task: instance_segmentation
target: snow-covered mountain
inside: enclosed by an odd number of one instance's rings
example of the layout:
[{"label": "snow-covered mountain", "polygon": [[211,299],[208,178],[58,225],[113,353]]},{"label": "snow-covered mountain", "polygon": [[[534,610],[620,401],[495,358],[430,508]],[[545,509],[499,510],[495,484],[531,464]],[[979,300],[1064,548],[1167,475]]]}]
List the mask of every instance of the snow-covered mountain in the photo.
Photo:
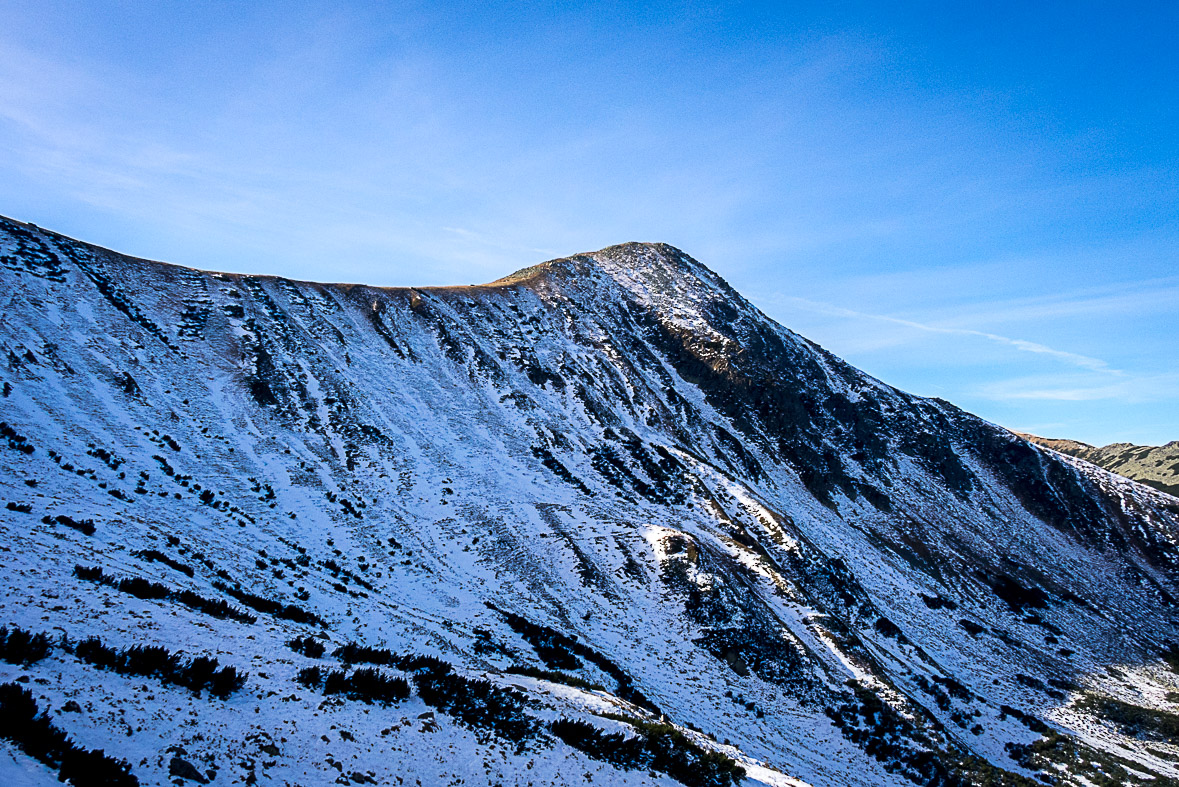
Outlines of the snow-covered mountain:
[{"label": "snow-covered mountain", "polygon": [[544,263],[482,287],[389,289],[212,273],[129,258],[8,219],[1,222],[0,509],[0,784],[52,784],[61,773],[75,783],[444,784],[890,785],[1179,783],[1178,499],[1035,446],[944,401],[912,397],[867,376],[767,318],[700,263],[668,245],[633,243]]}]

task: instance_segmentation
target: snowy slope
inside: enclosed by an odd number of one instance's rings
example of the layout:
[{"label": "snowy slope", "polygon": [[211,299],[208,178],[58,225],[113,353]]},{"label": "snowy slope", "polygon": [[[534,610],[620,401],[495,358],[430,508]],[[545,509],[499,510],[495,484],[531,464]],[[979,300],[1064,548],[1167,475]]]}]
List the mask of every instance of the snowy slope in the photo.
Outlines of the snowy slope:
[{"label": "snowy slope", "polygon": [[1147,446],[1128,443],[1115,443],[1100,447],[1072,440],[1046,438],[1028,434],[1021,434],[1028,440],[1063,454],[1079,458],[1118,474],[1173,495],[1179,493],[1179,441],[1173,441],[1161,446]]},{"label": "snowy slope", "polygon": [[[751,782],[824,785],[1019,783],[1130,783],[1178,780],[1179,677],[1165,661],[1177,633],[1179,500],[1050,452],[942,402],[910,396],[865,375],[765,317],[701,264],[668,245],[630,244],[545,263],[481,287],[389,289],[210,273],[129,258],[9,220],[0,220],[0,340],[3,344],[0,457],[0,625],[59,637],[48,656],[29,665],[0,662],[0,684],[17,680],[79,745],[127,760],[141,784],[215,776],[214,783],[543,784],[675,784],[692,778],[579,748],[545,726],[559,718],[630,736],[659,735],[734,758]],[[300,669],[347,669],[332,652],[346,643],[443,658],[461,676],[517,689],[525,736],[444,706],[406,660],[378,668],[411,684],[409,698],[374,704],[297,682]],[[250,673],[227,699],[88,663],[77,644],[93,635],[109,646],[154,645]],[[11,742],[0,743],[0,783],[49,785],[57,775]],[[250,614],[255,621],[218,618],[181,601],[184,590]],[[287,642],[310,635],[327,646],[319,659],[294,652]],[[165,598],[123,583],[134,576],[165,586]],[[685,738],[642,730],[663,718]],[[107,583],[77,577],[75,566],[100,569]]]}]

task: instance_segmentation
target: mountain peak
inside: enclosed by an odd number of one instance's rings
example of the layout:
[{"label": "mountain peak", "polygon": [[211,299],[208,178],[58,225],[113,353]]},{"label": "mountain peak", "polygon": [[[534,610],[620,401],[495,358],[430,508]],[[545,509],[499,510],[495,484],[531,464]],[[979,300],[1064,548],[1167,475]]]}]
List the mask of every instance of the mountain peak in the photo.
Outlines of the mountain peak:
[{"label": "mountain peak", "polygon": [[666,243],[630,241],[605,247],[597,251],[585,252],[550,260],[521,269],[490,283],[494,284],[520,283],[540,276],[559,272],[583,276],[597,270],[613,273],[628,268],[634,271],[668,270],[674,268],[681,260],[690,259],[684,252]]},{"label": "mountain peak", "polygon": [[[487,287],[393,289],[216,273],[138,260],[0,219],[0,285],[6,297],[0,333],[0,699],[77,740],[127,758],[133,777],[154,784],[215,762],[222,782],[351,781],[449,783],[460,760],[467,785],[586,780],[613,787],[651,783],[651,769],[690,787],[733,787],[744,772],[750,784],[891,787],[984,783],[1169,783],[1179,772],[1143,735],[1168,729],[1179,680],[1162,659],[1179,636],[1179,511],[1173,498],[1032,445],[951,406],[887,388],[771,321],[698,261],[666,243],[626,243],[533,266]],[[0,757],[0,784],[30,781],[20,739]],[[1111,727],[1116,718],[1150,720],[1154,727]]]},{"label": "mountain peak", "polygon": [[600,286],[620,290],[625,297],[673,321],[690,323],[696,330],[713,321],[707,313],[720,307],[731,321],[739,313],[753,312],[754,308],[716,273],[681,250],[667,243],[655,242],[626,242],[598,250],[556,259],[523,269],[491,284],[496,285],[530,285],[544,283],[567,292],[592,287],[596,298],[601,295]]}]

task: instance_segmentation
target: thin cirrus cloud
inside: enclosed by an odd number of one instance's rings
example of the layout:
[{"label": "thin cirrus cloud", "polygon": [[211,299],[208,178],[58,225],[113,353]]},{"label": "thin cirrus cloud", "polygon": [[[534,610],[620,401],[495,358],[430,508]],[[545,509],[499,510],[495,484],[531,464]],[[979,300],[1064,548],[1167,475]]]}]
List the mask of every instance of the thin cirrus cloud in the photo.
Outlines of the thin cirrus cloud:
[{"label": "thin cirrus cloud", "polygon": [[1164,277],[1143,282],[1122,283],[1078,292],[1052,294],[961,306],[954,309],[954,319],[993,323],[1022,323],[1052,320],[1072,320],[1097,316],[1110,317],[1140,316],[1171,313],[1179,301],[1179,277]]},{"label": "thin cirrus cloud", "polygon": [[866,321],[886,323],[926,333],[958,337],[979,338],[1020,351],[1039,354],[1065,364],[1112,376],[1122,376],[1123,372],[1110,366],[1106,361],[1077,353],[1056,349],[1039,343],[975,329],[939,326],[891,316],[866,313],[794,296],[777,299],[779,303],[783,301],[802,309],[825,315],[844,318],[857,321]]},{"label": "thin cirrus cloud", "polygon": [[1092,380],[1072,379],[1065,377],[1032,377],[998,381],[984,385],[979,392],[981,396],[998,400],[1019,400],[1073,402],[1089,402],[1101,400],[1112,400],[1129,404],[1164,401],[1173,397],[1176,389],[1179,385],[1179,373],[1162,374],[1128,377],[1111,382],[1093,384]]}]

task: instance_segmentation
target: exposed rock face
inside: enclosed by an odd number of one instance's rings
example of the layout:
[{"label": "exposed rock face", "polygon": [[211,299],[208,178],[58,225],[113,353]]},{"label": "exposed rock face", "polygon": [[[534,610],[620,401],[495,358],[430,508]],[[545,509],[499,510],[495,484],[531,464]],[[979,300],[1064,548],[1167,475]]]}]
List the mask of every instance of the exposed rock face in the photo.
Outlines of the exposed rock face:
[{"label": "exposed rock face", "polygon": [[1100,447],[1072,440],[1045,438],[1028,434],[1020,434],[1028,440],[1061,453],[1082,459],[1110,471],[1160,490],[1174,496],[1179,496],[1179,441],[1172,441],[1161,446],[1144,446],[1127,443],[1115,443]]},{"label": "exposed rock face", "polygon": [[[5,219],[0,225],[3,368],[0,532],[1,624],[51,636],[44,658],[22,639],[0,665],[0,683],[24,674],[41,709],[76,701],[88,712],[53,717],[82,746],[125,760],[142,783],[164,782],[177,749],[198,774],[217,762],[221,781],[464,784],[643,783],[729,784],[739,775],[770,784],[993,784],[1165,781],[1179,776],[1173,734],[1179,678],[1166,664],[1176,631],[1178,515],[1173,498],[1038,447],[941,401],[912,397],[867,376],[767,318],[702,265],[669,245],[629,244],[545,263],[481,287],[389,289],[210,273],[132,259]],[[122,653],[132,645],[164,647],[170,654]],[[22,771],[54,780],[51,768],[34,764]]]}]

